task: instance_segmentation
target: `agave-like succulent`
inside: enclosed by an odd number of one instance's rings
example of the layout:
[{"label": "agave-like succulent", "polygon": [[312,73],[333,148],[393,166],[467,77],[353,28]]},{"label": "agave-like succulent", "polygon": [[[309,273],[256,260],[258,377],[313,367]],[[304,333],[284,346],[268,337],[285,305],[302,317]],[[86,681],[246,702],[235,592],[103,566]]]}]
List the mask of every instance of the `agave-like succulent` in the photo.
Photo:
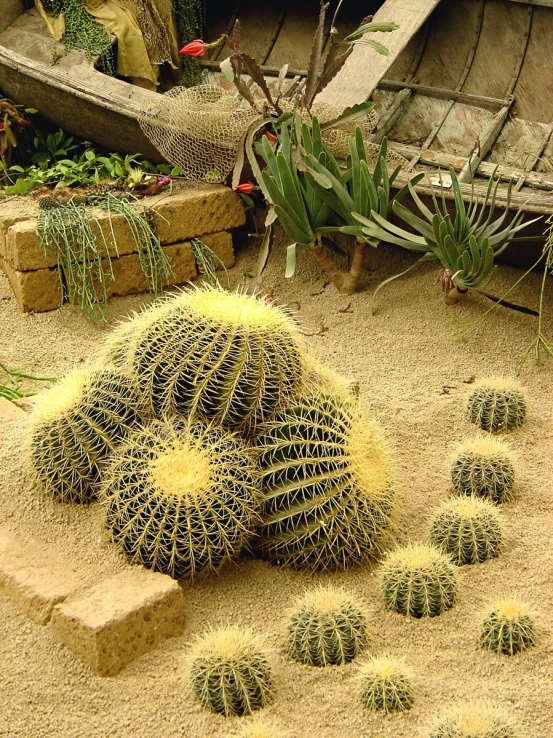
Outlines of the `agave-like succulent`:
[{"label": "agave-like succulent", "polygon": [[352,213],[365,237],[395,244],[412,251],[423,252],[425,260],[437,258],[441,264],[440,280],[447,304],[453,304],[470,288],[476,289],[485,287],[495,276],[497,269],[494,258],[505,250],[517,233],[540,218],[524,223],[522,209],[507,223],[513,183],[509,185],[504,213],[494,221],[493,217],[500,179],[495,180],[495,171],[490,177],[484,199],[481,205],[473,190],[467,207],[464,200],[455,171],[450,169],[451,182],[454,194],[455,216],[451,216],[448,211],[443,182],[441,186],[441,204],[433,192],[434,212],[427,207],[415,191],[413,181],[408,183],[407,188],[423,218],[417,216],[400,203],[396,198],[392,204],[393,212],[412,228],[415,234],[387,221],[378,211],[369,219],[361,212]]}]

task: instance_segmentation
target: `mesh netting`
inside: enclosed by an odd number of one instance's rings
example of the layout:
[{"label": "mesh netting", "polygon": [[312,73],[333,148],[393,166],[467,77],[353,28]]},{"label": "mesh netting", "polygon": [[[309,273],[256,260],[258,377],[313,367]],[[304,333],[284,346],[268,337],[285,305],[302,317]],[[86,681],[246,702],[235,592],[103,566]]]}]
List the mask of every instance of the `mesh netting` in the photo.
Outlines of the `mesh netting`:
[{"label": "mesh netting", "polygon": [[172,15],[172,0],[119,0],[121,5],[132,12],[142,32],[149,60],[152,65],[160,65],[166,62],[173,66],[171,47],[171,35],[168,31],[174,23]]}]

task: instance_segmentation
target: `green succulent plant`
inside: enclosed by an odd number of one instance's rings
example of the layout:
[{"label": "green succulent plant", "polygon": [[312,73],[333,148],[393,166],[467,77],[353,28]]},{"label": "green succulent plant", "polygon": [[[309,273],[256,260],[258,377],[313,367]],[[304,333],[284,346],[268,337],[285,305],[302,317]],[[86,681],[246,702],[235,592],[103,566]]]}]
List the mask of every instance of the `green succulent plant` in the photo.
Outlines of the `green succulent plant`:
[{"label": "green succulent plant", "polygon": [[[455,170],[450,168],[451,185],[453,189],[455,213],[453,217],[449,214],[445,194],[445,186],[441,184],[441,204],[433,191],[433,210],[427,207],[415,190],[413,181],[408,183],[407,188],[422,217],[416,215],[396,200],[392,204],[393,212],[413,230],[409,231],[386,220],[381,213],[376,213],[370,220],[361,212],[354,212],[353,217],[358,221],[358,227],[366,237],[395,244],[411,251],[423,253],[425,260],[438,259],[442,265],[441,282],[446,301],[453,305],[467,289],[483,289],[493,278],[498,270],[494,260],[514,240],[517,233],[539,219],[523,222],[524,214],[521,208],[508,223],[512,184],[509,185],[504,213],[494,221],[493,217],[500,180],[495,181],[495,173],[490,177],[482,205],[472,192],[470,202],[466,206]],[[386,280],[381,286],[392,280]]]},{"label": "green succulent plant", "polygon": [[439,508],[431,524],[430,541],[434,546],[447,555],[458,565],[478,563],[497,556],[501,548],[503,536],[501,521],[494,505],[490,502],[473,497],[469,498],[464,497],[445,501]]},{"label": "green succulent plant", "polygon": [[386,606],[396,612],[418,618],[426,616],[436,616],[453,606],[457,593],[457,574],[449,558],[434,547],[421,544],[410,544],[390,553],[383,562],[381,569],[381,588]]},{"label": "green succulent plant", "polygon": [[121,546],[129,557],[147,567],[178,578],[192,578],[204,571],[212,571],[238,554],[251,537],[258,518],[258,492],[255,465],[249,451],[240,439],[219,429],[177,421],[173,423],[154,421],[148,425],[137,428],[114,454],[110,466],[105,471],[101,497],[106,513],[106,523],[114,541]]},{"label": "green succulent plant", "polygon": [[226,715],[247,715],[258,709],[265,707],[273,696],[273,683],[270,662],[261,642],[251,631],[230,626],[213,629],[196,641],[190,654],[190,677],[193,691],[202,706],[214,712]]},{"label": "green succulent plant", "polygon": [[55,499],[61,502],[89,502],[96,497],[99,487],[101,473],[108,461],[109,456],[137,422],[141,408],[131,380],[110,367],[97,370],[88,368],[74,371],[45,393],[32,415],[31,443],[31,461],[36,476],[43,489]]},{"label": "green succulent plant", "polygon": [[526,395],[521,385],[514,380],[501,377],[490,377],[482,380],[475,385],[469,396],[467,406],[468,419],[486,431],[495,432],[517,428],[523,424],[526,413]]},{"label": "green succulent plant", "polygon": [[288,622],[288,640],[289,652],[294,658],[302,663],[314,666],[324,666],[350,662],[365,648],[367,641],[367,625],[362,606],[356,597],[337,587],[331,586],[319,586],[307,592],[296,601]]},{"label": "green succulent plant", "polygon": [[485,704],[471,702],[445,710],[437,720],[428,734],[428,738],[519,738],[520,735],[515,725],[507,714]]},{"label": "green succulent plant", "polygon": [[341,393],[333,394],[308,390],[266,425],[256,442],[262,485],[262,523],[259,530],[258,545],[263,555],[273,561],[298,568],[325,569],[340,569],[379,556],[389,536],[395,508],[395,498],[390,457],[387,444],[381,429],[373,419],[364,417],[351,399]]},{"label": "green succulent plant", "polygon": [[530,607],[526,604],[514,599],[506,599],[498,602],[489,608],[481,626],[480,643],[483,648],[500,654],[513,655],[529,648],[535,644],[536,636],[534,622]]},{"label": "green succulent plant", "polygon": [[414,697],[414,690],[411,678],[401,660],[388,656],[378,656],[370,659],[361,666],[356,677],[359,684],[359,696],[364,707],[374,711],[393,712],[406,711],[412,708]]},{"label": "green succulent plant", "polygon": [[451,476],[454,490],[456,494],[474,496],[489,500],[494,503],[499,504],[508,501],[512,496],[516,475],[516,467],[513,454],[509,447],[501,440],[489,436],[484,438],[476,438],[462,443],[457,449],[451,469]]}]

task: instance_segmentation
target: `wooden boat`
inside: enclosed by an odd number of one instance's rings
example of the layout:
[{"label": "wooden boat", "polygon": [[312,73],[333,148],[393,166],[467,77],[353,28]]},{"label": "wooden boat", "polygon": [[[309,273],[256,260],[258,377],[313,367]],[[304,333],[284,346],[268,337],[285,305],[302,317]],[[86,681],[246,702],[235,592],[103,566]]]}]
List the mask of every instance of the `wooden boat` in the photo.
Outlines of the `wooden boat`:
[{"label": "wooden boat", "polygon": [[[496,166],[503,182],[497,204],[505,204],[508,181],[515,180],[511,208],[522,208],[529,214],[550,215],[553,211],[553,0],[368,0],[360,13],[358,2],[345,0],[340,14],[339,31],[348,33],[358,25],[361,14],[375,13],[375,20],[396,21],[401,29],[380,39],[391,51],[385,58],[361,42],[338,77],[322,93],[324,100],[344,106],[372,97],[381,118],[374,140],[387,136],[399,152],[428,174],[418,188],[427,194],[439,168],[455,167],[468,197],[473,186],[478,195]],[[148,158],[159,159],[159,154],[141,132],[136,120],[142,109],[153,101],[158,93],[145,91],[124,81],[106,77],[85,61],[83,53],[75,49],[55,65],[50,64],[52,43],[36,10],[28,9],[28,0],[0,0],[0,88],[9,98],[35,108],[68,131],[111,148],[130,153],[140,151]],[[208,41],[229,30],[237,16],[242,23],[242,47],[260,59],[268,76],[288,62],[291,74],[302,74],[307,67],[313,30],[318,16],[319,0],[269,2],[208,0]],[[218,67],[220,55],[205,62],[207,67]]]}]

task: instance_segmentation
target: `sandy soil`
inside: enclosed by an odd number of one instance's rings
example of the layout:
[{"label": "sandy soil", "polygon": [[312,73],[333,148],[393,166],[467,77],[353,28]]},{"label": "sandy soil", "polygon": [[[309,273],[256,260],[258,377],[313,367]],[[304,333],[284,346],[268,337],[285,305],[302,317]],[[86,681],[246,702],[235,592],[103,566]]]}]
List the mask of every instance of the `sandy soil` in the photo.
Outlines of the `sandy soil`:
[{"label": "sandy soil", "polygon": [[[135,662],[115,678],[99,679],[51,636],[48,628],[32,624],[9,600],[0,597],[0,736],[12,738],[105,738],[109,736],[140,738],[223,738],[237,735],[242,722],[202,712],[187,691],[185,657],[189,640],[208,626],[228,621],[254,627],[274,650],[277,697],[266,713],[291,731],[293,738],[411,738],[425,735],[434,713],[462,698],[482,698],[508,710],[517,719],[522,738],[549,738],[553,721],[552,644],[553,610],[553,494],[552,362],[540,373],[530,361],[520,376],[531,398],[527,423],[508,438],[521,456],[517,498],[504,509],[508,528],[506,548],[497,560],[461,569],[459,603],[442,617],[417,621],[383,610],[374,571],[360,568],[334,575],[317,576],[270,567],[267,563],[246,558],[209,579],[185,586],[187,633]],[[471,295],[463,306],[447,309],[439,293],[433,267],[418,270],[382,291],[375,314],[370,314],[369,294],[380,280],[406,266],[409,257],[381,246],[368,254],[368,271],[360,294],[347,299],[326,286],[308,254],[302,255],[297,277],[285,281],[282,251],[272,254],[263,285],[280,302],[296,305],[314,355],[361,384],[361,401],[372,406],[389,432],[396,449],[403,502],[397,533],[398,541],[425,540],[432,508],[449,494],[448,466],[450,449],[474,431],[463,415],[467,378],[492,373],[513,374],[520,356],[534,336],[535,318],[498,308],[463,342],[457,341],[454,323],[475,319],[491,304],[479,295]],[[284,655],[282,612],[293,596],[315,581],[335,581],[352,589],[366,601],[371,632],[369,653],[390,652],[404,657],[418,675],[416,703],[409,714],[388,717],[366,713],[357,701],[353,680],[357,664],[321,669],[297,665]],[[0,522],[20,534],[47,543],[91,585],[127,565],[109,541],[99,508],[64,507],[42,498],[30,480],[22,448],[25,428],[14,423],[0,430]],[[103,330],[87,323],[76,308],[40,315],[20,315],[4,277],[0,276],[1,323],[0,358],[10,366],[25,366],[45,375],[58,374],[89,357],[98,345]],[[511,659],[482,652],[477,643],[480,612],[490,598],[506,594],[520,596],[537,608],[540,637],[537,648]],[[539,276],[534,274],[510,297],[514,301],[536,307]],[[255,265],[256,249],[242,251],[231,276],[240,284]],[[111,324],[146,302],[143,297],[114,300],[111,312]],[[493,287],[496,294],[520,273],[506,267]]]}]

